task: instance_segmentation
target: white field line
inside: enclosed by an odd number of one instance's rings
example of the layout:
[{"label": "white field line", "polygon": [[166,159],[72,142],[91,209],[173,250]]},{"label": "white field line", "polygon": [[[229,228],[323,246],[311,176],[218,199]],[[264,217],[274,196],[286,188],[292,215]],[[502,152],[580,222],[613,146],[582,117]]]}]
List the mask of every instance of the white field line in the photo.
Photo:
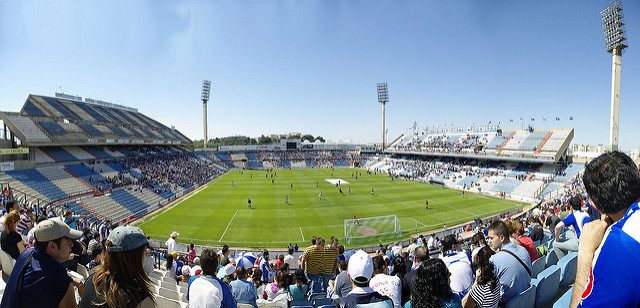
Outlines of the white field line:
[{"label": "white field line", "polygon": [[300,231],[302,238],[302,242],[305,242],[304,235],[302,229],[302,227],[300,227]]},{"label": "white field line", "polygon": [[222,239],[226,233],[226,232],[228,229],[230,225],[234,219],[238,212],[238,211],[237,209],[234,215],[231,220],[230,220],[228,224],[219,241],[220,243],[222,240]]},{"label": "white field line", "polygon": [[411,217],[405,217],[411,219],[425,227],[426,227],[428,226],[423,223]]},{"label": "white field line", "polygon": [[435,201],[431,201],[434,203],[436,203],[446,207],[449,208],[464,212],[471,215],[476,216],[477,214],[460,209],[450,206],[446,205],[446,204]]}]

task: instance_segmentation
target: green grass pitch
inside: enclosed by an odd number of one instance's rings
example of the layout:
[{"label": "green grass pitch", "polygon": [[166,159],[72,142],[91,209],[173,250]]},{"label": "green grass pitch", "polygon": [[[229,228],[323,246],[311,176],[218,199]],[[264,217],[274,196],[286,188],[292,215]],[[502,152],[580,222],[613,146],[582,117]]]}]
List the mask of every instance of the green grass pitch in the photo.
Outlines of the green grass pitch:
[{"label": "green grass pitch", "polygon": [[[425,183],[396,179],[392,182],[387,174],[368,175],[364,169],[304,169],[300,170],[275,170],[271,174],[264,170],[231,171],[211,183],[202,190],[179,201],[176,206],[169,207],[136,223],[154,239],[165,241],[173,230],[180,233],[179,241],[205,245],[218,245],[227,244],[232,247],[285,247],[291,242],[305,247],[312,236],[338,237],[343,244],[345,219],[395,215],[400,219],[403,239],[413,234],[441,228],[445,223],[449,226],[507,211],[526,204],[467,192],[463,197],[462,192]],[[326,179],[341,179],[343,195]],[[356,172],[363,174],[356,179],[352,174]],[[247,200],[251,198],[252,208],[248,208]],[[429,211],[425,207],[425,200],[429,201]],[[373,238],[371,244],[375,244],[379,241]],[[322,200],[317,199],[321,190]],[[285,204],[285,195],[289,201]],[[373,187],[374,195],[370,195]]]}]

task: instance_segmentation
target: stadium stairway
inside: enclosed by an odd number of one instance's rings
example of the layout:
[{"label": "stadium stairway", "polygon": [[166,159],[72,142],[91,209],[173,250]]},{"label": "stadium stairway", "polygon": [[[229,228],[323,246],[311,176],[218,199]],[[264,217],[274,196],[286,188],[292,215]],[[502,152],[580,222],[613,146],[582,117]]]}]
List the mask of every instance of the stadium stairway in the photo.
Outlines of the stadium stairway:
[{"label": "stadium stairway", "polygon": [[566,182],[568,181],[577,174],[584,169],[585,165],[581,163],[573,163],[567,167],[564,171],[564,175],[557,175],[554,180],[558,182]]}]

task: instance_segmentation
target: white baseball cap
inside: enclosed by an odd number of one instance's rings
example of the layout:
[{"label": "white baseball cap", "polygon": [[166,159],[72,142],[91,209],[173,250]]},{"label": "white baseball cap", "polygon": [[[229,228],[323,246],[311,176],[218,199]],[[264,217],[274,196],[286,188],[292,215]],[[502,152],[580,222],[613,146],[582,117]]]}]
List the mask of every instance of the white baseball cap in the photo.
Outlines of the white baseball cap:
[{"label": "white baseball cap", "polygon": [[371,256],[362,250],[359,250],[351,256],[349,260],[348,269],[348,274],[353,281],[360,282],[365,282],[370,280],[372,276],[373,272],[373,267],[372,260]]}]

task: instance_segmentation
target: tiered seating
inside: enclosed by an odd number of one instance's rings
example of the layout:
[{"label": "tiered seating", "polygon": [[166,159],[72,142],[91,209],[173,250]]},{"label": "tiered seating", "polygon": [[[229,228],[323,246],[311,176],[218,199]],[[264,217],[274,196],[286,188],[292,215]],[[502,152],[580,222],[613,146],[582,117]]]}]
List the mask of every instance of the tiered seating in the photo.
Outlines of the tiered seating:
[{"label": "tiered seating", "polygon": [[508,137],[508,136],[503,135],[501,136],[496,136],[488,142],[484,149],[489,150],[497,150],[505,141]]},{"label": "tiered seating", "polygon": [[247,159],[247,156],[243,153],[231,153],[231,160],[234,161],[241,161]]},{"label": "tiered seating", "polygon": [[136,217],[140,217],[144,216],[147,212],[149,205],[145,203],[141,200],[128,192],[124,189],[117,189],[112,192],[110,196],[111,198],[132,212],[133,212]]},{"label": "tiered seating", "polygon": [[47,147],[45,148],[40,148],[41,151],[48,154],[57,162],[69,162],[78,161],[78,158],[72,155],[63,149],[59,147]]},{"label": "tiered seating", "polygon": [[32,142],[36,143],[41,142],[50,142],[51,140],[40,128],[36,126],[34,122],[29,118],[16,115],[6,115],[9,120],[24,134],[28,142]]},{"label": "tiered seating", "polygon": [[[0,172],[0,183],[8,183],[12,188],[16,190],[27,194],[31,197],[35,197],[44,200],[48,199],[48,198],[36,190],[31,188],[30,186],[25,184],[9,175],[4,172]],[[20,197],[19,195],[15,197]]]},{"label": "tiered seating", "polygon": [[95,159],[95,156],[92,155],[81,148],[79,147],[63,147],[64,150],[75,157],[76,157],[76,160],[86,160]]},{"label": "tiered seating", "polygon": [[82,129],[88,134],[95,137],[102,137],[106,135],[101,131],[95,127],[91,124],[83,123],[79,123],[78,126]]},{"label": "tiered seating", "polygon": [[457,185],[462,187],[462,186],[466,187],[470,187],[477,181],[481,179],[481,176],[479,175],[471,175],[465,177],[456,184]]},{"label": "tiered seating", "polygon": [[520,146],[526,139],[529,135],[529,131],[524,131],[518,130],[520,131],[516,131],[512,138],[508,141],[502,149],[503,151],[508,150],[513,150],[511,151],[517,150],[521,147]]},{"label": "tiered seating", "polygon": [[49,163],[54,163],[56,162],[51,156],[44,152],[39,148],[31,148],[34,153],[36,164],[37,165]]},{"label": "tiered seating", "polygon": [[84,147],[84,150],[88,152],[94,156],[99,159],[109,159],[114,157],[102,150],[102,148],[94,146],[86,146],[88,147]]},{"label": "tiered seating", "polygon": [[217,158],[224,162],[227,162],[231,160],[231,157],[229,153],[225,152],[216,152],[215,155]]},{"label": "tiered seating", "polygon": [[106,148],[103,148],[103,151],[108,154],[115,158],[124,157],[125,155],[121,152],[116,149],[112,149],[108,147],[104,147]]},{"label": "tiered seating", "polygon": [[510,193],[514,195],[521,196],[529,198],[534,198],[535,194],[538,190],[543,185],[543,181],[532,181],[526,182],[520,182],[520,185],[519,185]]},{"label": "tiered seating", "polygon": [[108,119],[99,113],[94,109],[93,110],[92,105],[80,103],[73,103],[93,117],[96,120],[102,122],[113,122]]},{"label": "tiered seating", "polygon": [[542,147],[541,150],[543,152],[550,152],[554,153],[558,151],[562,145],[566,140],[570,134],[571,130],[560,130],[558,131],[553,131],[552,135]]},{"label": "tiered seating", "polygon": [[540,194],[539,197],[543,198],[547,196],[546,195],[554,191],[560,187],[562,187],[562,185],[561,184],[553,183],[549,183],[543,190]]},{"label": "tiered seating", "polygon": [[41,173],[55,185],[65,192],[68,196],[74,196],[92,192],[92,189],[82,183],[75,178],[70,174],[61,166],[54,166],[50,167],[44,167],[36,169]]},{"label": "tiered seating", "polygon": [[83,199],[82,202],[92,209],[95,213],[104,219],[109,219],[114,222],[127,218],[133,215],[133,213],[111,198],[107,196],[101,196],[97,197],[92,197]]},{"label": "tiered seating", "polygon": [[567,167],[564,171],[564,175],[557,175],[554,180],[560,182],[564,182],[568,181],[577,174],[581,171],[583,170],[585,165],[582,163],[573,163]]},{"label": "tiered seating", "polygon": [[71,111],[67,109],[55,99],[47,97],[42,97],[43,100],[47,102],[50,107],[54,109],[62,115],[62,117],[73,119],[79,119],[79,118],[76,114]]},{"label": "tiered seating", "polygon": [[64,135],[68,132],[63,128],[56,122],[46,121],[39,121],[38,124],[46,131],[50,134],[54,136],[59,136]]},{"label": "tiered seating", "polygon": [[97,187],[102,190],[102,185],[99,185],[99,181],[105,179],[103,176],[83,164],[74,164],[72,165],[67,165],[65,166],[69,171],[89,184],[93,187]]},{"label": "tiered seating", "polygon": [[42,117],[49,117],[49,115],[47,114],[40,108],[30,100],[28,100],[23,107],[21,113],[29,116]]},{"label": "tiered seating", "polygon": [[68,197],[68,195],[44,176],[40,172],[35,169],[26,169],[22,170],[18,170],[5,172],[10,176],[26,185],[35,190],[50,200],[57,200],[62,199]]},{"label": "tiered seating", "polygon": [[525,140],[520,145],[518,149],[520,150],[533,151],[537,150],[549,134],[549,131],[540,131],[536,130],[529,134]]},{"label": "tiered seating", "polygon": [[491,190],[497,193],[501,193],[502,192],[506,194],[511,194],[514,190],[515,188],[519,186],[521,182],[515,179],[509,178],[504,178],[501,180],[496,184],[495,184]]},{"label": "tiered seating", "polygon": [[122,129],[116,126],[112,125],[107,127],[110,129],[119,136],[122,137],[128,137],[132,134],[128,133],[127,133]]}]

